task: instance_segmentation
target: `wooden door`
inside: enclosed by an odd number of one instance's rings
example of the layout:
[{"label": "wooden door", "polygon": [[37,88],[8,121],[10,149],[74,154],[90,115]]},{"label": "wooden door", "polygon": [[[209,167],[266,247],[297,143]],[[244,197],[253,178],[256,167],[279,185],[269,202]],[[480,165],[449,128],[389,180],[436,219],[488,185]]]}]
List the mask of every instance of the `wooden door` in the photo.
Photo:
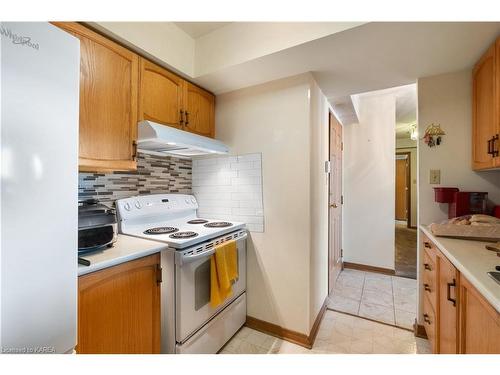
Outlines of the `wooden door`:
[{"label": "wooden door", "polygon": [[139,120],[149,120],[161,124],[177,128],[182,129],[184,119],[182,105],[182,101],[184,86],[184,80],[163,68],[141,57],[140,62],[140,79],[139,102]]},{"label": "wooden door", "polygon": [[408,155],[407,154],[403,155],[396,155],[396,167],[395,200],[395,216],[396,220],[407,221],[408,219],[408,196],[409,188],[408,184],[409,174],[409,170]]},{"label": "wooden door", "polygon": [[475,66],[473,70],[473,108],[472,157],[473,169],[477,170],[482,169],[486,169],[494,167],[495,163],[491,154],[489,154],[488,143],[498,132],[498,117],[496,112],[498,109],[498,103],[496,98],[495,81],[495,75],[496,53],[495,44],[488,49]]},{"label": "wooden door", "polygon": [[438,326],[439,332],[438,336],[439,340],[439,354],[458,354],[458,294],[459,272],[443,254],[438,251],[438,264],[439,270],[438,274],[439,280],[439,305],[438,309],[439,313],[439,324]]},{"label": "wooden door", "polygon": [[137,111],[138,83],[138,55],[77,23],[53,23],[57,26],[71,33],[80,39],[80,101],[79,137],[79,166],[81,171],[118,170],[136,170]]},{"label": "wooden door", "polygon": [[329,129],[330,135],[329,156],[331,169],[329,179],[329,270],[328,283],[329,293],[334,287],[335,281],[342,268],[342,181],[342,151],[343,147],[342,140],[342,126],[331,112],[329,115]]},{"label": "wooden door", "polygon": [[184,106],[185,108],[185,130],[208,137],[214,137],[215,131],[215,99],[214,95],[188,82],[185,82]]},{"label": "wooden door", "polygon": [[496,311],[470,283],[462,274],[460,276],[460,353],[471,354],[500,354],[500,313]]},{"label": "wooden door", "polygon": [[77,353],[90,354],[103,354],[160,353],[160,286],[158,276],[160,271],[160,254],[152,255],[79,277],[78,284],[78,336]]}]

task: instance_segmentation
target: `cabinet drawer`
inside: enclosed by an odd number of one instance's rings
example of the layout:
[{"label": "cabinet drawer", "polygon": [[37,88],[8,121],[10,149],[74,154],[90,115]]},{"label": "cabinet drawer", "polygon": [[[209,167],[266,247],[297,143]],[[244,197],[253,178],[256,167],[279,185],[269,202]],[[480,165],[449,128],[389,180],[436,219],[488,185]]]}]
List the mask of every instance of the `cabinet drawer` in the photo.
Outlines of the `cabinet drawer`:
[{"label": "cabinet drawer", "polygon": [[437,252],[438,251],[436,247],[432,241],[426,236],[422,232],[422,240],[424,251],[424,253],[427,253],[429,257],[433,260],[434,264],[436,262]]},{"label": "cabinet drawer", "polygon": [[424,260],[423,278],[422,287],[424,291],[424,295],[426,295],[434,310],[436,310],[437,298],[437,287],[438,289],[437,281],[436,264],[429,256],[425,251],[424,253]]},{"label": "cabinet drawer", "polygon": [[438,353],[437,342],[437,334],[436,315],[427,295],[424,295],[423,302],[423,307],[424,325],[427,336],[432,348],[432,353],[437,354]]}]

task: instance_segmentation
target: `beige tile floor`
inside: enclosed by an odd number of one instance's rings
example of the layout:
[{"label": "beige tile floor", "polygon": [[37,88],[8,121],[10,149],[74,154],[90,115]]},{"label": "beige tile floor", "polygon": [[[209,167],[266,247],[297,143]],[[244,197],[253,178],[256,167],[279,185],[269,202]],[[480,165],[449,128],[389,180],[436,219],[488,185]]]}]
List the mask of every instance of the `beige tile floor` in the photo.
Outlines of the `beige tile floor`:
[{"label": "beige tile floor", "polygon": [[416,280],[405,278],[349,269],[345,269],[340,273],[329,301],[328,307],[335,310],[352,314],[408,329],[412,329],[416,314],[417,286]]},{"label": "beige tile floor", "polygon": [[431,353],[428,340],[417,338],[409,331],[346,314],[327,310],[320,325],[314,345],[311,350],[254,330],[247,327],[242,327],[220,352],[220,354],[426,354]]}]

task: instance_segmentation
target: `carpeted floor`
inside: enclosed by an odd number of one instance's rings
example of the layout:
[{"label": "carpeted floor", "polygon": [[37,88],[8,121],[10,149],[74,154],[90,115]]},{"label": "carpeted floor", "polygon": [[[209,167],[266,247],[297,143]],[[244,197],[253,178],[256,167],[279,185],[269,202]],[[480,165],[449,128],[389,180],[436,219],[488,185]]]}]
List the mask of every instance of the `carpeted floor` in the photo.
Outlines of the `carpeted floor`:
[{"label": "carpeted floor", "polygon": [[395,259],[395,266],[396,276],[406,277],[416,279],[417,261],[417,230],[415,229],[407,228],[406,225],[396,224],[395,235],[395,246],[396,250]]}]

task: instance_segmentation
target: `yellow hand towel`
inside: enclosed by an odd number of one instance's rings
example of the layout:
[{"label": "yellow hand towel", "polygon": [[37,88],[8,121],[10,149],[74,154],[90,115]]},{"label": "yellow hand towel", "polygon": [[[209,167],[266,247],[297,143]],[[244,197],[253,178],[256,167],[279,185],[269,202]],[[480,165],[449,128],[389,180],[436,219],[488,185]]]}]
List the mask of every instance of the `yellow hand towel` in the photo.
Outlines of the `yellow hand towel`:
[{"label": "yellow hand towel", "polygon": [[210,305],[214,308],[220,305],[228,297],[232,294],[232,282],[236,280],[238,277],[237,250],[236,241],[229,241],[217,246],[214,254],[211,258],[211,288]]}]

